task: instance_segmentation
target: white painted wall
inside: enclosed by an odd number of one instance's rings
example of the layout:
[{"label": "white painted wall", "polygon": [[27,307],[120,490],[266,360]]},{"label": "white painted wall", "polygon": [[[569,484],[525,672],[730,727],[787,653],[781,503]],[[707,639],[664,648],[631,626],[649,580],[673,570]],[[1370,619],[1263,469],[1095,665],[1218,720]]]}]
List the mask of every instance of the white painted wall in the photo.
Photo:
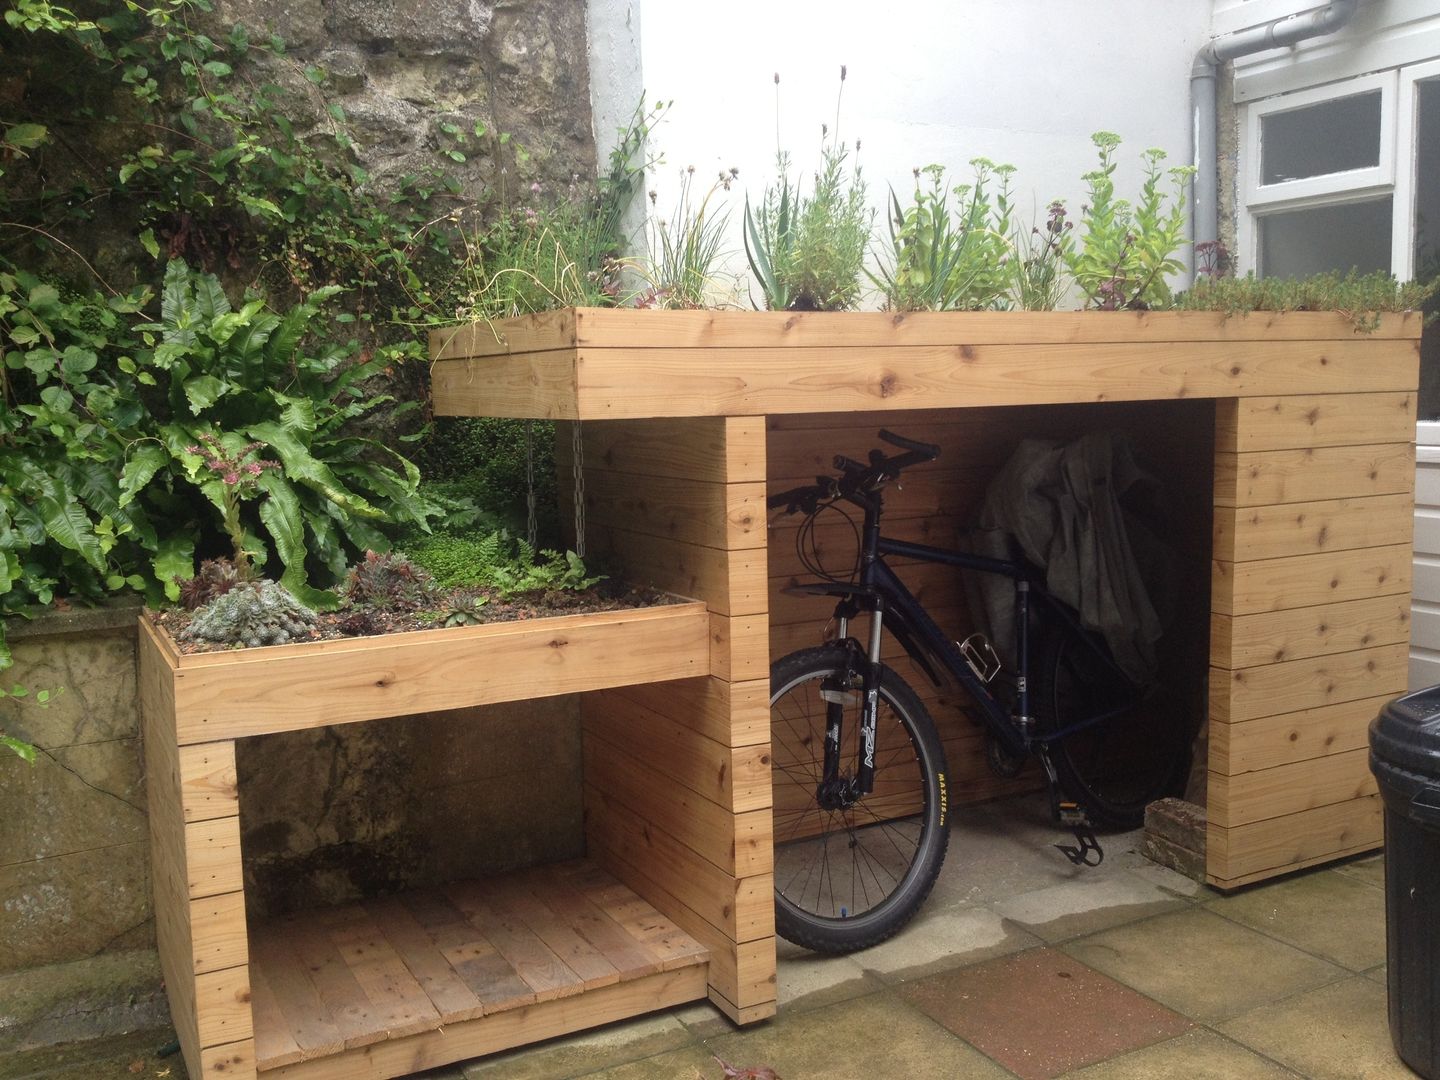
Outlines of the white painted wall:
[{"label": "white painted wall", "polygon": [[[1103,129],[1121,134],[1121,191],[1138,187],[1139,152],[1150,145],[1167,150],[1173,164],[1189,163],[1189,75],[1192,58],[1209,37],[1212,0],[904,0],[886,5],[848,0],[732,0],[718,6],[687,0],[589,0],[592,32],[592,95],[602,156],[618,117],[634,105],[637,80],[651,98],[675,99],[670,117],[654,138],[666,161],[651,179],[663,213],[673,204],[679,170],[691,164],[706,181],[721,169],[740,168],[740,184],[730,193],[732,265],[739,271],[745,264],[740,228],[745,190],[757,202],[773,172],[776,141],[775,72],[781,74],[779,139],[798,167],[817,163],[821,122],[834,125],[840,64],[849,69],[839,127],[844,141],[862,140],[861,160],[874,207],[883,212],[889,184],[908,197],[914,166],[944,163],[955,182],[969,177],[968,160],[978,155],[1017,166],[1017,206],[1023,218],[1039,215],[1058,196],[1077,213],[1085,188],[1080,178],[1096,161],[1088,133]],[[619,26],[627,31],[596,38],[594,30]]]}]

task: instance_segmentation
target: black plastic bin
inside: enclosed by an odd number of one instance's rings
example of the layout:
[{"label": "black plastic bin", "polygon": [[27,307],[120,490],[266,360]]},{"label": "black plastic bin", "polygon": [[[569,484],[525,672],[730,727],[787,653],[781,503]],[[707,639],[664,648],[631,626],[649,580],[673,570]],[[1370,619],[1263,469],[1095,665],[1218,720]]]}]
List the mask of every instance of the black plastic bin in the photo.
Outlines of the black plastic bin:
[{"label": "black plastic bin", "polygon": [[1370,764],[1385,804],[1385,869],[1387,946],[1388,1020],[1394,1047],[1404,1062],[1425,1078],[1440,1078],[1440,685],[1395,699],[1384,707],[1370,726]]}]

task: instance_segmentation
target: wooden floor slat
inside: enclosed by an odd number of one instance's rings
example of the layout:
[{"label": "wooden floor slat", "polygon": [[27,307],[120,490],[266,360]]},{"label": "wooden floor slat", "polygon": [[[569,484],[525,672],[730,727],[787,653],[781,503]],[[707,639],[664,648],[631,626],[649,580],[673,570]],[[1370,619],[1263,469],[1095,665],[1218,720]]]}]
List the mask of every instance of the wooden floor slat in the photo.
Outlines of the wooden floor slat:
[{"label": "wooden floor slat", "polygon": [[273,1070],[490,1016],[705,963],[709,954],[645,901],[583,860],[258,923],[251,929],[251,975],[258,1069]]}]

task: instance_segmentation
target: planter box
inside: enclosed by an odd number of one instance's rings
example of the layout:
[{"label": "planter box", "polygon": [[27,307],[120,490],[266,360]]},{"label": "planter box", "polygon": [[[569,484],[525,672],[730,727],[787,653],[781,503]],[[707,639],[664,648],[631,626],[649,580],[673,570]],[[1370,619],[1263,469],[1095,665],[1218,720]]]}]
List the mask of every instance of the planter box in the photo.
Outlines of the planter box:
[{"label": "planter box", "polygon": [[[706,994],[707,950],[617,883],[582,865],[541,879],[514,878],[334,911],[310,913],[246,929],[234,740],[242,737],[513,700],[704,676],[710,669],[710,618],[703,603],[689,602],[648,608],[186,656],[148,619],[140,620],[139,665],[158,941],[171,1010],[191,1077],[244,1076],[389,1077],[696,998]],[[470,964],[441,954],[462,946],[491,959]],[[311,974],[294,967],[290,953],[303,946]],[[509,910],[522,897],[530,919]]]},{"label": "planter box", "polygon": [[[1199,401],[1204,424],[1195,441],[1209,479],[1209,741],[1207,879],[1224,889],[1375,847],[1383,840],[1378,798],[1365,761],[1365,729],[1379,702],[1405,688],[1411,570],[1414,417],[1421,315],[1387,314],[1365,334],[1342,314],[1099,313],[822,313],[670,312],[576,309],[431,334],[436,413],[584,420],[584,489],[625,501],[623,514],[607,515],[600,500],[589,513],[594,546],[651,553],[632,572],[649,572],[656,582],[686,581],[732,629],[728,671],[711,675],[734,699],[763,687],[770,623],[762,499],[824,465],[832,432],[911,422],[964,425],[964,411],[1082,403]],[[683,925],[696,914],[669,899],[655,903]],[[735,732],[748,731],[752,722],[740,708],[731,715]],[[678,722],[680,703],[647,703]],[[942,497],[931,511],[939,534],[947,512]],[[608,843],[601,826],[591,822],[592,849]]]}]

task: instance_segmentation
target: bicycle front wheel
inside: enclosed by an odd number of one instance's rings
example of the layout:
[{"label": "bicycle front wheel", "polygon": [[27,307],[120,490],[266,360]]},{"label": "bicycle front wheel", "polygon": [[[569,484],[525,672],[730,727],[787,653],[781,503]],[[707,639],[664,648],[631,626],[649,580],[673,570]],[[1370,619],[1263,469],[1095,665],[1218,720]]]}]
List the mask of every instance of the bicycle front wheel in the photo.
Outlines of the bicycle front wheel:
[{"label": "bicycle front wheel", "polygon": [[1175,793],[1185,776],[1188,763],[1188,742],[1178,709],[1167,706],[1163,693],[1145,694],[1096,649],[1100,648],[1069,632],[1056,634],[1043,643],[1035,670],[1034,705],[1042,737],[1055,735],[1050,754],[1063,789],[1084,808],[1095,825],[1117,829],[1135,829],[1143,824],[1145,806],[1155,800]]},{"label": "bicycle front wheel", "polygon": [[881,669],[873,792],[854,801],[822,797],[823,765],[827,702],[821,695],[840,700],[844,711],[839,759],[842,780],[855,775],[863,694],[857,684],[837,692],[851,667],[845,647],[833,645],[790,654],[772,665],[771,724],[777,933],[791,942],[818,951],[840,953],[865,948],[893,936],[917,912],[937,878],[948,842],[944,753],[930,717],[913,690],[888,668]]}]

